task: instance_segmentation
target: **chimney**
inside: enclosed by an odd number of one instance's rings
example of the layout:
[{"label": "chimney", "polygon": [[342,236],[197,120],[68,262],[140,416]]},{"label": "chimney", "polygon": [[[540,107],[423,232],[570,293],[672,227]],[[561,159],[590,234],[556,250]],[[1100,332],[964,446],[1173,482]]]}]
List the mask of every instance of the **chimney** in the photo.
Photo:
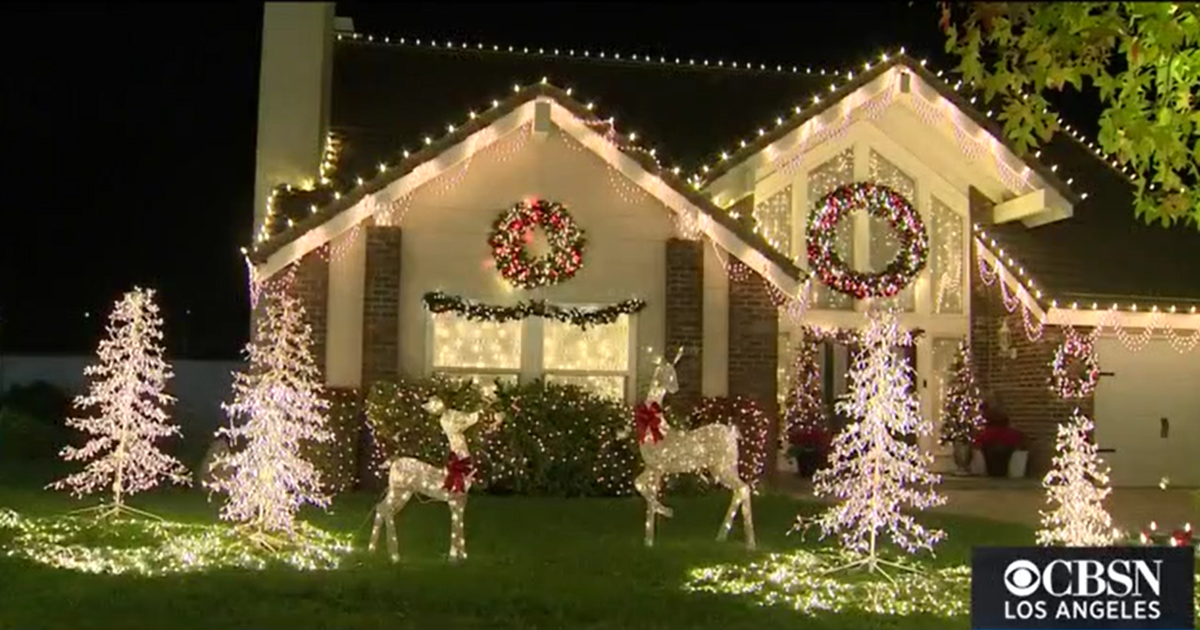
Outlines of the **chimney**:
[{"label": "chimney", "polygon": [[266,2],[264,12],[258,114],[254,216],[254,239],[258,235],[265,219],[267,197],[274,187],[281,184],[299,185],[317,178],[328,127],[335,15],[334,2]]}]

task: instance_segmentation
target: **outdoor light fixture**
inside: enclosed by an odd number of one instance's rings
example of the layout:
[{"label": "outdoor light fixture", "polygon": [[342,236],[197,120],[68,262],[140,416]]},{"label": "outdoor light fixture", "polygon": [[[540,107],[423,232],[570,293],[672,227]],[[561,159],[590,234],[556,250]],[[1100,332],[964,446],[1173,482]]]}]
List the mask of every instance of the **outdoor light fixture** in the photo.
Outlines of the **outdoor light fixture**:
[{"label": "outdoor light fixture", "polygon": [[1017,350],[1012,345],[1012,334],[1007,322],[1007,318],[1001,318],[1001,323],[997,335],[997,341],[1000,355],[1011,359],[1015,359],[1017,355]]}]

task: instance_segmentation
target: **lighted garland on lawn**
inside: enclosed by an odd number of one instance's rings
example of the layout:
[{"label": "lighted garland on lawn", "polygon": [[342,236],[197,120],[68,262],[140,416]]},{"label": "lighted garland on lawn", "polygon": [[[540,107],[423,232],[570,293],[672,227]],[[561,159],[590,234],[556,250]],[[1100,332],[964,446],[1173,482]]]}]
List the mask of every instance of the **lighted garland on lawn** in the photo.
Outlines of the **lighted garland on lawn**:
[{"label": "lighted garland on lawn", "polygon": [[[807,250],[810,268],[815,271],[825,285],[839,292],[860,299],[871,297],[884,298],[893,297],[909,285],[927,264],[929,252],[929,240],[926,228],[918,213],[902,195],[887,186],[866,182],[858,182],[838,188],[827,195],[819,207],[809,218]],[[855,210],[866,210],[872,215],[887,221],[897,233],[901,250],[881,273],[866,273],[853,270],[836,252],[836,229],[839,223]]]},{"label": "lighted garland on lawn", "polygon": [[[1069,334],[1057,350],[1052,365],[1052,375],[1050,381],[1050,389],[1062,398],[1084,398],[1094,393],[1100,374],[1100,369],[1092,339],[1076,334]],[[1069,369],[1073,360],[1082,362],[1083,372],[1081,376],[1072,376]]]},{"label": "lighted garland on lawn", "polygon": [[[551,285],[571,278],[581,268],[586,241],[584,234],[564,206],[557,202],[534,199],[519,202],[497,218],[489,239],[497,269],[504,278],[519,288],[528,289]],[[547,255],[535,257],[529,254],[527,247],[531,231],[540,227],[545,231],[551,250]]]},{"label": "lighted garland on lawn", "polygon": [[472,321],[486,321],[498,323],[521,320],[531,316],[537,316],[584,328],[610,324],[616,321],[621,315],[633,314],[645,309],[646,303],[641,299],[628,299],[602,308],[565,308],[539,300],[520,302],[512,306],[502,306],[483,304],[435,290],[422,296],[425,306],[431,313],[438,314],[450,312]]}]

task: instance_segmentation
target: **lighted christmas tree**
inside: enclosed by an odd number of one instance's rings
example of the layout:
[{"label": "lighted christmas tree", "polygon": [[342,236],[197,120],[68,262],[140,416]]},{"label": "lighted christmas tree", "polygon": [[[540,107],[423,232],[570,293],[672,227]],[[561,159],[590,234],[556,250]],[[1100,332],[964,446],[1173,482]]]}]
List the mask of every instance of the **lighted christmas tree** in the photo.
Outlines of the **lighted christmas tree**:
[{"label": "lighted christmas tree", "polygon": [[327,507],[330,498],[322,491],[319,470],[300,453],[303,442],[326,442],[333,437],[326,429],[326,413],[329,403],[323,396],[320,375],[311,350],[311,328],[305,321],[304,310],[300,302],[283,290],[266,297],[265,314],[258,321],[253,339],[246,349],[249,363],[246,371],[234,374],[234,402],[223,405],[230,417],[232,426],[219,429],[217,434],[226,436],[233,445],[229,453],[219,457],[215,465],[226,466],[231,473],[214,481],[212,488],[229,494],[221,513],[222,518],[244,524],[254,535],[293,534],[295,514],[304,503]]},{"label": "lighted christmas tree", "polygon": [[98,350],[99,363],[87,366],[84,373],[92,379],[88,394],[77,397],[75,403],[81,409],[95,409],[96,415],[67,419],[66,424],[95,437],[82,447],[66,447],[61,454],[68,461],[91,460],[83,470],[51,485],[54,489],[68,488],[77,496],[103,491],[112,493],[111,503],[97,508],[104,516],[126,511],[143,513],[124,504],[125,497],[155,487],[164,478],[179,484],[189,483],[188,473],[180,462],[159,450],[156,441],[180,433],[179,427],[171,423],[166,408],[175,400],[164,391],[166,383],[174,374],[162,355],[162,320],[152,290],[134,288],[117,302],[107,324],[107,337],[100,342]]},{"label": "lighted christmas tree", "polygon": [[1037,543],[1047,546],[1059,544],[1074,547],[1106,546],[1114,543],[1117,535],[1113,528],[1111,517],[1102,504],[1110,492],[1107,467],[1099,456],[1091,435],[1095,424],[1076,408],[1070,421],[1058,427],[1056,450],[1051,469],[1044,478],[1043,485],[1047,491],[1047,501],[1056,507],[1042,513],[1042,528],[1037,534]]},{"label": "lighted christmas tree", "polygon": [[815,332],[805,326],[803,338],[796,344],[796,353],[792,362],[788,389],[785,401],[784,415],[787,432],[795,430],[823,430],[827,429],[823,399],[823,385],[818,363],[819,344],[815,336]]},{"label": "lighted christmas tree", "polygon": [[943,422],[941,430],[941,444],[970,443],[983,424],[982,405],[982,396],[974,375],[969,345],[964,339],[960,344],[949,374],[946,390],[943,411]]},{"label": "lighted christmas tree", "polygon": [[941,478],[928,470],[934,459],[914,442],[910,444],[904,438],[931,433],[931,423],[920,414],[918,401],[912,390],[912,368],[894,349],[906,341],[908,334],[902,331],[894,314],[886,312],[871,313],[862,341],[862,348],[849,374],[851,385],[848,397],[837,403],[837,409],[854,420],[834,439],[831,465],[814,476],[814,490],[817,496],[834,496],[840,501],[820,516],[817,522],[825,535],[839,534],[847,550],[862,557],[843,568],[865,565],[871,571],[882,571],[881,566],[908,567],[881,559],[879,553],[879,538],[886,533],[896,545],[911,553],[921,549],[929,549],[944,536],[944,532],[927,529],[901,509],[921,509],[942,504],[946,500],[932,488]]}]

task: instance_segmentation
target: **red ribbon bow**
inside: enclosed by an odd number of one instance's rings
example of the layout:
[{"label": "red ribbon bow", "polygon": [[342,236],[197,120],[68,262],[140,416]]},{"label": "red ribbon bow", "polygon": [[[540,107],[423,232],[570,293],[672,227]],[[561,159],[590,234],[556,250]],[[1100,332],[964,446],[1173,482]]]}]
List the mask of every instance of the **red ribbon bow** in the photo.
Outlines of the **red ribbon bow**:
[{"label": "red ribbon bow", "polygon": [[663,439],[661,428],[662,418],[662,406],[656,402],[639,404],[635,410],[635,417],[639,444],[645,443],[648,437],[654,444]]},{"label": "red ribbon bow", "polygon": [[474,471],[472,463],[469,456],[460,458],[457,454],[451,452],[449,460],[446,467],[447,473],[443,485],[444,489],[453,493],[462,493],[466,491],[466,484],[468,477],[472,475]]}]

